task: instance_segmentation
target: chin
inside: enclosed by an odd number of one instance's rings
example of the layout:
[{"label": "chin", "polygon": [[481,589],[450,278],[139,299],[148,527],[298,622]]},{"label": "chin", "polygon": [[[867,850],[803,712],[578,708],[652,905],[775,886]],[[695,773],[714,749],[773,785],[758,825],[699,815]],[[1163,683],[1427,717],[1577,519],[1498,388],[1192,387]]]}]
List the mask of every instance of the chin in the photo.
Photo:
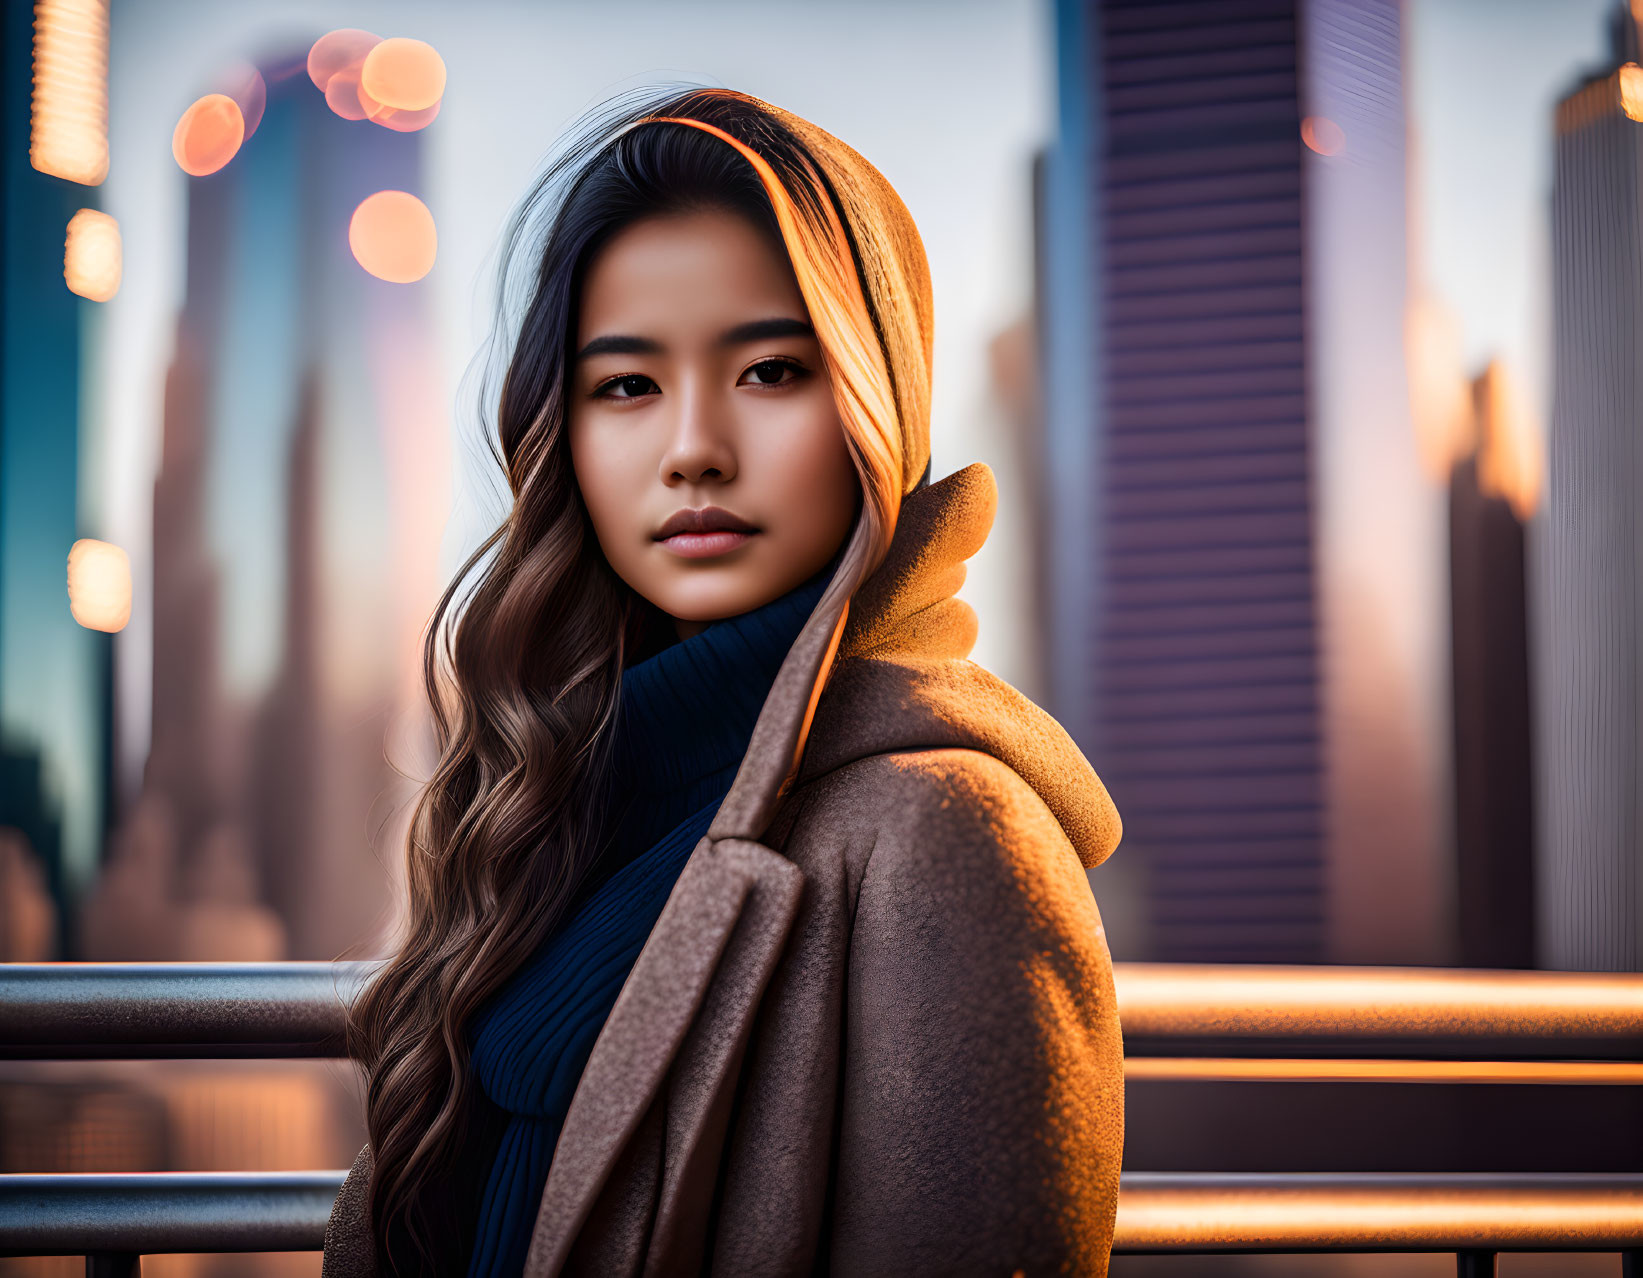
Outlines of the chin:
[{"label": "chin", "polygon": [[713,581],[702,579],[709,575],[704,573],[695,581],[669,583],[650,600],[669,615],[680,620],[698,622],[712,622],[748,612],[775,598],[781,593],[776,583],[742,578]]}]

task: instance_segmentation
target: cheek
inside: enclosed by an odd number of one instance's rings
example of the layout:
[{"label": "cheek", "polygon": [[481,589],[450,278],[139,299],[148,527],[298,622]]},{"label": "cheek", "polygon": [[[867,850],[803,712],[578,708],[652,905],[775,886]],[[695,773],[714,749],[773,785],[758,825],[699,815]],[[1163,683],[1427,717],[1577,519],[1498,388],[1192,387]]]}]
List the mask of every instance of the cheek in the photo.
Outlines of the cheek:
[{"label": "cheek", "polygon": [[623,449],[617,440],[572,426],[570,433],[571,455],[576,480],[598,538],[607,548],[623,540],[636,513],[631,497],[635,490],[632,450]]},{"label": "cheek", "polygon": [[841,422],[830,397],[816,405],[787,431],[770,433],[771,444],[767,446],[766,471],[771,477],[772,509],[782,512],[796,535],[805,540],[838,539],[851,523],[859,480],[846,443]]}]

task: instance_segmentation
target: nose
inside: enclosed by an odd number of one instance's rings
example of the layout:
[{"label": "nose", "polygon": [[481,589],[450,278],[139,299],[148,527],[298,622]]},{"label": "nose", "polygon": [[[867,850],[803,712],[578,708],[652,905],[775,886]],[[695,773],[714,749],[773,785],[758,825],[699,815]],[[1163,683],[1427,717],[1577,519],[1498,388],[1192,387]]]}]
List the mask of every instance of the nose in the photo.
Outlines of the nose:
[{"label": "nose", "polygon": [[736,474],[735,453],[725,417],[716,410],[710,396],[699,387],[683,389],[673,397],[677,411],[660,462],[660,477],[668,485],[700,483],[710,479],[728,483]]}]

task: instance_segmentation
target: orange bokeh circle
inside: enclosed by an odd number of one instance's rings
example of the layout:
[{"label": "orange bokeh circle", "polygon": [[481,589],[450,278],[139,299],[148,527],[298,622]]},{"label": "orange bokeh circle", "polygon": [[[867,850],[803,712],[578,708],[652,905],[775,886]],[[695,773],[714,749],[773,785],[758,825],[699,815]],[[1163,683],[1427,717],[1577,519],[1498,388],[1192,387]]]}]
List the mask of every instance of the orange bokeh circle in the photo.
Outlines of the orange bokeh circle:
[{"label": "orange bokeh circle", "polygon": [[433,216],[421,199],[405,191],[385,190],[374,193],[361,202],[351,217],[348,232],[350,248],[355,258],[367,272],[388,282],[408,283],[420,280],[431,270],[436,257],[437,239]]},{"label": "orange bokeh circle", "polygon": [[344,28],[331,31],[320,37],[311,47],[306,64],[310,79],[322,93],[327,90],[333,77],[340,71],[352,69],[356,71],[368,53],[382,39],[373,33],[360,29]]},{"label": "orange bokeh circle", "polygon": [[362,91],[378,103],[396,110],[421,111],[435,105],[443,95],[446,82],[446,67],[438,52],[425,42],[407,37],[394,37],[382,41],[370,49],[361,66],[360,83]]},{"label": "orange bokeh circle", "polygon": [[213,93],[198,99],[181,116],[174,131],[172,143],[173,155],[180,167],[192,176],[205,176],[220,170],[235,156],[245,138],[245,121],[238,104],[228,95]]}]

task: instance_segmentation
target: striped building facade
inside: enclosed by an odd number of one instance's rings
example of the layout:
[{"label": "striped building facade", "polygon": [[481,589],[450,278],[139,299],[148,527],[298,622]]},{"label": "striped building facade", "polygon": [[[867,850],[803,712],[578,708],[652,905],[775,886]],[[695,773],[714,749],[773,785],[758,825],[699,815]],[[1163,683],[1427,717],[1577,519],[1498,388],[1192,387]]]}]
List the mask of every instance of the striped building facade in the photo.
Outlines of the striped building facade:
[{"label": "striped building facade", "polygon": [[[1051,430],[1051,453],[1087,465],[1091,557],[1059,569],[1057,601],[1078,594],[1088,615],[1059,629],[1063,668],[1087,666],[1087,703],[1062,704],[1125,817],[1123,856],[1144,867],[1147,945],[1133,956],[1179,961],[1439,961],[1445,902],[1437,796],[1443,723],[1410,711],[1443,693],[1403,672],[1436,670],[1444,653],[1433,634],[1442,546],[1436,491],[1422,493],[1402,368],[1404,194],[1399,9],[1392,0],[1251,0],[1234,6],[1193,0],[1104,0],[1079,6],[1089,84],[1087,224],[1092,230],[1092,391],[1081,455]],[[1344,154],[1331,152],[1331,126],[1346,129]],[[1320,127],[1320,100],[1335,118]]]},{"label": "striped building facade", "polygon": [[1546,506],[1535,530],[1540,829],[1536,881],[1539,966],[1557,969],[1636,970],[1643,966],[1639,860],[1643,853],[1643,590],[1643,441],[1643,72],[1636,67],[1637,35],[1616,28],[1616,70],[1591,78],[1557,106],[1551,213],[1553,389]]},{"label": "striped building facade", "polygon": [[1145,859],[1154,954],[1172,960],[1318,961],[1324,952],[1324,828],[1314,517],[1306,390],[1301,119],[1296,5],[1280,0],[1229,6],[1110,1],[1101,5],[1100,66],[1106,146],[1100,174],[1103,207],[1100,285],[1104,301],[1103,470],[1099,502],[1107,547],[1097,653],[1103,773],[1125,817],[1125,855]]}]

